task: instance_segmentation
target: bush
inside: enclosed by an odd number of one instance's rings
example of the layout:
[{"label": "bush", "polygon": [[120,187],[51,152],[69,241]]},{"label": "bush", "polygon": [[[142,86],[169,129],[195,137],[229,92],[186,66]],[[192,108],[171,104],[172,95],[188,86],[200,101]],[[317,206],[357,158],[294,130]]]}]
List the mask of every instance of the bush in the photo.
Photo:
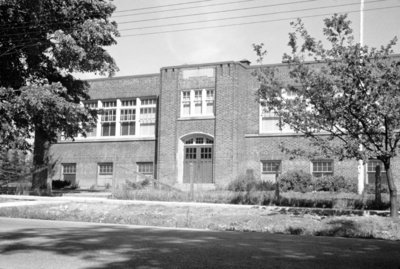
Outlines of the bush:
[{"label": "bush", "polygon": [[[364,191],[368,194],[373,194],[374,196],[375,192],[375,184],[370,184],[366,186],[365,185],[365,189]],[[389,189],[387,185],[386,184],[382,184],[381,187],[381,193],[389,193]]]},{"label": "bush", "polygon": [[283,192],[292,191],[305,193],[305,192],[314,190],[313,189],[312,178],[311,174],[302,171],[292,170],[294,171],[290,171],[283,174],[279,177],[280,188]]},{"label": "bush", "polygon": [[314,178],[314,191],[319,191],[340,192],[347,192],[356,193],[357,191],[357,180],[353,179],[347,179],[342,176],[324,176],[322,177]]},{"label": "bush", "polygon": [[52,180],[52,189],[60,189],[71,185],[71,182],[67,180]]},{"label": "bush", "polygon": [[246,175],[241,175],[237,177],[234,181],[230,182],[230,183],[227,188],[229,191],[240,192],[261,191],[268,191],[275,190],[275,186],[274,182],[257,180],[254,176],[250,174]]},{"label": "bush", "polygon": [[134,182],[132,181],[126,180],[125,185],[126,188],[136,190],[142,189],[150,185],[150,180],[146,178],[147,179],[145,179],[141,181]]}]

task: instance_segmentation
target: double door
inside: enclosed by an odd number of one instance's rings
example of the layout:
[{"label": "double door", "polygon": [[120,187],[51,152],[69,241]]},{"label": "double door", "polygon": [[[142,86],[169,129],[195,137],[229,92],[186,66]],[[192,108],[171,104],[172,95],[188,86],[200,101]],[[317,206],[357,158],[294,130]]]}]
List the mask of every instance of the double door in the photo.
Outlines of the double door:
[{"label": "double door", "polygon": [[193,183],[213,183],[213,149],[212,145],[208,146],[186,146],[184,149],[184,164],[183,183],[191,183],[191,177],[193,177]]}]

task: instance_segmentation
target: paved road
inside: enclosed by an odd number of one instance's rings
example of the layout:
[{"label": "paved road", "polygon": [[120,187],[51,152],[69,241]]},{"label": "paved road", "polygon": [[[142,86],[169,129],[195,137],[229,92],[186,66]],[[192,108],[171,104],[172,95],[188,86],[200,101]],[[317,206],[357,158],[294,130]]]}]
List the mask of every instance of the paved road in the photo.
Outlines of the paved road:
[{"label": "paved road", "polygon": [[41,268],[71,269],[76,268],[178,268],[365,268],[400,268],[400,242],[373,240],[277,235],[260,233],[219,232],[116,225],[17,219],[0,218],[0,269]]}]

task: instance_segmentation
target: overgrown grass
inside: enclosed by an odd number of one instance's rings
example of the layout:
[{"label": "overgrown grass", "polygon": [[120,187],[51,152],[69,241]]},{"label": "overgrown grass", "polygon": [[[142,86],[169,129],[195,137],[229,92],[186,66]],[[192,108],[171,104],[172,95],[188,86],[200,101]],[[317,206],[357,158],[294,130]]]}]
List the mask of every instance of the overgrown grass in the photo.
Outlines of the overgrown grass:
[{"label": "overgrown grass", "polygon": [[289,192],[281,193],[279,199],[276,198],[274,191],[257,191],[253,190],[247,191],[239,191],[239,192],[223,190],[207,191],[195,191],[193,200],[190,193],[172,190],[163,190],[148,188],[135,190],[121,189],[116,190],[113,194],[115,199],[134,200],[165,201],[176,202],[188,202],[192,201],[210,203],[244,204],[251,205],[276,205],[294,207],[312,207],[321,208],[362,210],[377,209],[389,209],[389,195],[382,193],[382,204],[378,205],[375,204],[373,195],[360,195],[352,193],[316,192],[311,193]]},{"label": "overgrown grass", "polygon": [[122,205],[103,203],[82,203],[71,202],[63,204],[51,204],[32,206],[22,206],[10,208],[0,208],[0,216],[54,220],[81,221],[103,223],[113,223],[143,225],[218,230],[267,232],[274,233],[304,235],[315,235],[386,239],[395,240],[400,240],[400,219],[375,216],[363,216],[329,217],[311,213],[300,213],[290,210],[282,210],[281,208],[260,206],[248,207],[217,206],[175,205],[146,205],[140,204]]}]

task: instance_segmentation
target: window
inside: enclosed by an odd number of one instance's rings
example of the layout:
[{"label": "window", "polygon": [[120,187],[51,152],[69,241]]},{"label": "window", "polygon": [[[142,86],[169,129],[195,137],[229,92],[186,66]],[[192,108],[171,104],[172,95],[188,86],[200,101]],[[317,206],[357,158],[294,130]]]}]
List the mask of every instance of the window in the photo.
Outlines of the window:
[{"label": "window", "polygon": [[63,163],[62,166],[62,179],[66,181],[69,181],[74,184],[76,180],[76,163]]},{"label": "window", "polygon": [[155,134],[155,128],[156,112],[156,108],[154,107],[145,107],[140,109],[140,113],[141,117],[140,123],[141,135],[144,136],[154,136]]},{"label": "window", "polygon": [[121,109],[120,118],[121,133],[120,131],[121,136],[131,135],[135,135],[136,124],[136,120],[135,109]]},{"label": "window", "polygon": [[112,175],[113,173],[113,163],[99,163],[98,165],[98,169],[99,175]]},{"label": "window", "polygon": [[[155,137],[156,112],[157,100],[156,98],[145,97],[147,98],[138,98],[92,101],[88,101],[84,103],[85,107],[92,109],[101,109],[101,114],[98,122],[91,132],[87,134],[87,137],[93,138],[98,137],[106,138],[125,137]],[[79,139],[84,137],[76,137]]]},{"label": "window", "polygon": [[312,174],[317,177],[333,175],[333,160],[314,160],[310,163],[312,163]]},{"label": "window", "polygon": [[368,160],[367,167],[367,180],[368,184],[375,184],[375,180],[376,168],[379,164],[381,171],[381,182],[385,184],[387,184],[387,178],[385,169],[383,163],[379,160],[373,159],[375,160]]},{"label": "window", "polygon": [[206,93],[206,114],[214,114],[214,90],[207,90]]},{"label": "window", "polygon": [[104,110],[102,115],[101,116],[101,136],[115,136],[116,124],[116,110],[114,109],[110,109],[108,110]]},{"label": "window", "polygon": [[138,171],[140,173],[147,175],[153,175],[153,163],[151,162],[139,162],[141,163],[137,163]]},{"label": "window", "polygon": [[271,111],[269,111],[265,103],[264,102],[260,102],[260,133],[290,133],[294,131],[288,126],[286,125],[279,127],[279,122],[280,120],[278,115]]},{"label": "window", "polygon": [[272,174],[281,173],[281,160],[263,160],[261,161],[262,167],[262,173],[265,174]]},{"label": "window", "polygon": [[185,90],[181,92],[181,117],[196,116],[210,116],[214,115],[214,89],[203,89],[201,90]]},{"label": "window", "polygon": [[[89,110],[97,110],[98,104],[98,102],[96,101],[92,101],[84,103],[84,106]],[[89,137],[95,137],[97,134],[97,126],[94,126],[91,131],[86,133],[86,136]]]}]

